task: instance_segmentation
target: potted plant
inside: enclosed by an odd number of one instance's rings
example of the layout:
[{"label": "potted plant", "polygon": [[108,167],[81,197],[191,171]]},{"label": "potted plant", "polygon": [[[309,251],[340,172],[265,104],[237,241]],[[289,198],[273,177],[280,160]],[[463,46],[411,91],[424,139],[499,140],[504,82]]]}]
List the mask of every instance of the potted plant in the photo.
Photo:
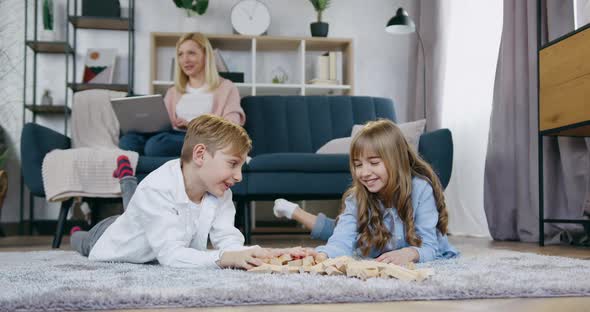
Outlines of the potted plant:
[{"label": "potted plant", "polygon": [[203,15],[206,11],[208,7],[208,0],[173,0],[173,1],[177,7],[185,10],[187,14],[187,16],[196,16],[196,14],[201,15]]},{"label": "potted plant", "polygon": [[327,9],[330,3],[330,0],[309,0],[317,13],[318,21],[310,24],[311,32],[312,36],[317,37],[327,37],[329,28],[329,24],[322,21],[322,15],[323,11]]},{"label": "potted plant", "polygon": [[209,0],[173,0],[174,4],[179,8],[184,10],[187,13],[184,19],[183,30],[189,32],[193,32],[198,30],[198,22],[196,18],[197,15],[202,15],[207,11]]},{"label": "potted plant", "polygon": [[54,7],[53,0],[43,0],[42,7],[42,16],[43,28],[41,34],[41,39],[47,41],[51,41],[55,40],[54,23]]}]

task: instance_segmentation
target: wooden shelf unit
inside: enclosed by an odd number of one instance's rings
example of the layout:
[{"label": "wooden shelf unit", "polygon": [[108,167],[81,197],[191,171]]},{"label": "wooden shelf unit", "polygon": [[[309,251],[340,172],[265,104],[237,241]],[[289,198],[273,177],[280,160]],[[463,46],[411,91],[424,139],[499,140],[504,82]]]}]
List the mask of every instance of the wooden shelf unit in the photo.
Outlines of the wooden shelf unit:
[{"label": "wooden shelf unit", "polygon": [[[284,37],[228,35],[220,34],[206,34],[214,49],[218,49],[222,52],[227,51],[245,53],[250,63],[247,67],[252,71],[244,83],[235,83],[241,96],[254,95],[320,95],[341,94],[352,95],[354,91],[354,67],[353,40],[349,38]],[[328,52],[342,52],[341,68],[342,78],[342,84],[334,85],[318,85],[306,83],[306,57],[309,57],[309,53]],[[262,81],[257,73],[257,63],[264,61],[265,53],[277,54],[286,53],[295,53],[297,57],[295,67],[297,72],[290,74],[298,78],[285,84],[275,84],[268,81]],[[162,62],[159,56],[161,48],[174,48],[178,39],[183,33],[167,33],[153,32],[151,36],[151,57],[150,61],[151,65],[150,93],[165,93],[166,89],[173,85],[173,81],[163,77],[158,77],[158,62]]]},{"label": "wooden shelf unit", "polygon": [[74,51],[68,43],[64,41],[35,41],[29,40],[25,42],[27,46],[37,53],[43,53],[64,54],[68,53],[72,55]]},{"label": "wooden shelf unit", "polygon": [[127,84],[108,84],[88,83],[68,83],[68,87],[74,91],[75,92],[93,89],[105,89],[109,90],[125,92],[129,92],[129,85]]},{"label": "wooden shelf unit", "polygon": [[69,16],[68,19],[71,24],[75,27],[81,29],[94,29],[111,30],[115,30],[130,31],[130,22],[129,18],[98,17],[78,16]]},{"label": "wooden shelf unit", "polygon": [[590,76],[590,63],[588,59],[590,52],[590,28],[586,27],[566,37],[560,39],[543,48],[539,52],[539,111],[540,121],[539,130],[545,135],[575,136],[586,137],[590,136]]},{"label": "wooden shelf unit", "polygon": [[[583,219],[579,217],[570,219],[558,218],[546,218],[544,207],[544,171],[543,136],[590,137],[590,64],[587,59],[590,54],[590,24],[588,24],[542,46],[538,46],[538,130],[538,147],[539,223],[539,245],[544,246],[545,223],[582,224],[586,226],[590,225],[590,219]],[[540,25],[537,25],[537,40],[541,43]],[[540,7],[540,0],[536,6]]]},{"label": "wooden shelf unit", "polygon": [[65,113],[70,114],[72,110],[68,107],[64,105],[25,105],[26,108],[31,111],[37,114],[59,114],[63,115]]}]

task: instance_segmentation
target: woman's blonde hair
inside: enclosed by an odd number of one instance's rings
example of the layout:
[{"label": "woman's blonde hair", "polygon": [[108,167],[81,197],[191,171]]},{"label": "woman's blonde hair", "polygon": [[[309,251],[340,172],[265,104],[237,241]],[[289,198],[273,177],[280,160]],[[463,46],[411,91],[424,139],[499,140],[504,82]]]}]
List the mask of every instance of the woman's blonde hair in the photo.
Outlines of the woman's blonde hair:
[{"label": "woman's blonde hair", "polygon": [[230,147],[229,154],[240,157],[248,154],[252,147],[252,142],[246,131],[241,126],[215,115],[209,114],[204,114],[189,121],[181,152],[181,162],[186,163],[191,161],[195,145],[200,144],[205,145],[210,155],[214,156],[216,151]]},{"label": "woman's blonde hair", "polygon": [[215,56],[211,45],[207,37],[201,33],[187,33],[180,37],[176,44],[175,71],[175,89],[182,94],[186,92],[186,86],[190,78],[185,74],[180,66],[178,55],[180,45],[189,40],[191,40],[198,44],[204,51],[205,57],[205,63],[204,67],[205,73],[205,81],[209,87],[209,91],[213,91],[218,88],[221,82],[219,74],[216,67]]},{"label": "woman's blonde hair", "polygon": [[[350,169],[353,179],[352,185],[344,195],[344,199],[352,195],[356,200],[358,207],[358,245],[363,255],[367,257],[372,248],[383,249],[391,238],[391,234],[387,229],[383,221],[383,213],[380,208],[380,202],[386,207],[395,207],[404,225],[406,239],[409,245],[421,247],[422,239],[416,235],[413,215],[414,213],[411,197],[412,191],[412,178],[416,176],[426,180],[432,187],[439,216],[437,225],[437,229],[443,234],[447,234],[448,216],[442,186],[437,176],[429,164],[422,159],[414,149],[410,148],[399,128],[390,120],[369,121],[352,140],[350,151]],[[377,194],[369,192],[367,188],[362,185],[355,174],[354,160],[359,159],[368,152],[372,152],[382,159],[388,175],[387,182],[383,189]]]}]

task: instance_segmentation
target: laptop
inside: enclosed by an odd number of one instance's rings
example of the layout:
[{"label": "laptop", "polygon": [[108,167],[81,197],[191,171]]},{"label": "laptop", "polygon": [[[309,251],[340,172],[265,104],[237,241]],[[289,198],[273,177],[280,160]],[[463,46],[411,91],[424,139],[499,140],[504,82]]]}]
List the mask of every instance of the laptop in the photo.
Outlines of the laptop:
[{"label": "laptop", "polygon": [[110,100],[113,109],[119,121],[121,131],[124,135],[129,132],[148,133],[154,133],[171,129],[171,125],[162,95],[157,95],[135,96],[134,97],[116,98]]}]

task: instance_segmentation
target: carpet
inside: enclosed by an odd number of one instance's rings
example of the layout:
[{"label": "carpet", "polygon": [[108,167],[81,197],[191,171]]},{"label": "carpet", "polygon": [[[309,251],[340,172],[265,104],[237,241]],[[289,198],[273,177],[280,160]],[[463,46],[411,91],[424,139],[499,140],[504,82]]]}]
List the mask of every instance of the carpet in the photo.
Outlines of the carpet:
[{"label": "carpet", "polygon": [[71,251],[0,252],[0,311],[17,311],[21,310],[46,311],[117,309],[135,308],[194,307],[234,305],[318,303],[374,302],[409,300],[465,299],[488,298],[582,296],[590,296],[590,261],[500,250],[492,250],[483,255],[464,256],[457,259],[437,261],[417,266],[435,268],[435,275],[424,282],[406,282],[390,279],[370,279],[366,281],[338,276],[313,276],[305,274],[279,275],[256,274],[235,270],[204,270],[168,268],[157,265],[143,265],[91,262]]}]

